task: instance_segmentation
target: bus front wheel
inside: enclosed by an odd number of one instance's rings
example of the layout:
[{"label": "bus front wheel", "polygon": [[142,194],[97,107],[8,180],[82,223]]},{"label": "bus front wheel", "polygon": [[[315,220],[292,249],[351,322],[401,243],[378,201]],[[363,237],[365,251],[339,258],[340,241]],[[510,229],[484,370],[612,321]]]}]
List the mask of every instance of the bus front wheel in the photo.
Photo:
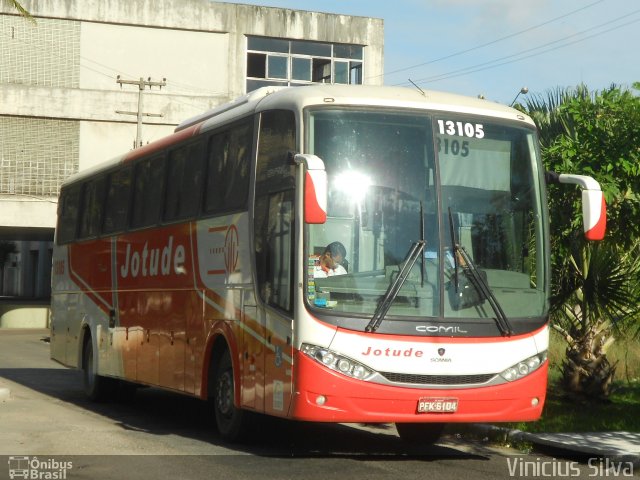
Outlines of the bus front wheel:
[{"label": "bus front wheel", "polygon": [[404,441],[416,444],[430,445],[436,443],[441,436],[446,424],[444,423],[396,423],[396,429],[400,438]]},{"label": "bus front wheel", "polygon": [[234,405],[234,381],[233,368],[229,352],[227,349],[221,356],[215,368],[214,383],[213,382],[214,392],[213,403],[216,423],[220,436],[227,441],[237,441],[241,439],[245,433],[245,412]]}]

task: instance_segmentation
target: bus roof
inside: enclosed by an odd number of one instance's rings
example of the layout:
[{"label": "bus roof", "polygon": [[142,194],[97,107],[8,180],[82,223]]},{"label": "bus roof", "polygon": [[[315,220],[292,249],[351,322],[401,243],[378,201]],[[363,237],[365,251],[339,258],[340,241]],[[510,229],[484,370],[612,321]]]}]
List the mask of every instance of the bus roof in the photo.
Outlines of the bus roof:
[{"label": "bus roof", "polygon": [[364,106],[405,108],[482,115],[522,122],[534,126],[533,121],[523,113],[501,104],[482,99],[442,92],[401,87],[350,85],[311,84],[307,86],[295,87],[264,87],[251,92],[230,102],[219,106],[200,115],[187,119],[177,126],[174,133],[152,143],[118,156],[100,164],[71,176],[64,184],[69,184],[97,173],[111,168],[123,162],[130,161],[186,139],[198,133],[213,129],[220,125],[259,111],[274,109],[288,109],[299,111],[306,107],[317,105]]},{"label": "bus roof", "polygon": [[501,104],[482,99],[435,91],[423,91],[413,88],[380,86],[312,84],[300,87],[265,87],[252,92],[229,103],[217,107],[203,114],[184,121],[176,128],[176,132],[202,122],[201,130],[204,131],[226,121],[231,117],[240,116],[250,112],[281,108],[300,110],[306,107],[316,105],[348,105],[408,108],[485,115],[533,124],[527,116],[516,110]]}]

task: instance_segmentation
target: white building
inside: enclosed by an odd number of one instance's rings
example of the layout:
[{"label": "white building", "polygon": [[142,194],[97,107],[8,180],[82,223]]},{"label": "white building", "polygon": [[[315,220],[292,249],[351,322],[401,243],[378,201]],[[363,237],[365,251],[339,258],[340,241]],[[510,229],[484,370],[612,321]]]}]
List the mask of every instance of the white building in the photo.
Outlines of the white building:
[{"label": "white building", "polygon": [[[383,56],[383,23],[380,19],[196,0],[21,0],[21,4],[35,17],[35,24],[17,15],[7,2],[0,2],[0,263],[0,305],[0,328],[13,322],[15,299],[27,300],[27,304],[47,303],[51,248],[60,183],[70,175],[133,148],[136,143],[138,112],[143,113],[139,142],[145,144],[169,134],[179,122],[264,85],[300,85],[313,82],[382,84]],[[43,313],[36,310],[35,323],[41,322]]]}]

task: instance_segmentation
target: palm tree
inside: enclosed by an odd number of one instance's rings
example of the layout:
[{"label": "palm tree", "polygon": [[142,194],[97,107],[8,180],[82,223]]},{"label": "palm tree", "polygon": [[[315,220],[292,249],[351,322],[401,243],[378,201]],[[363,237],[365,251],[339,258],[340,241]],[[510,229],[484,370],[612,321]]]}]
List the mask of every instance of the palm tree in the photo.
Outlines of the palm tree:
[{"label": "palm tree", "polygon": [[540,144],[543,150],[548,149],[559,136],[571,130],[571,120],[568,116],[563,114],[561,107],[573,98],[583,98],[589,95],[588,90],[583,86],[579,86],[575,89],[569,88],[558,88],[548,91],[546,96],[532,94],[528,97],[525,105],[516,104],[516,107],[531,116],[538,128]]},{"label": "palm tree", "polygon": [[26,10],[21,4],[21,3],[16,0],[1,0],[5,3],[14,8],[18,11],[20,15],[26,18],[35,24],[35,20],[28,10]]},{"label": "palm tree", "polygon": [[[617,336],[628,332],[634,323],[640,328],[640,242],[627,224],[611,222],[613,229],[602,244],[589,244],[575,234],[579,229],[580,208],[575,192],[563,187],[549,186],[549,209],[551,214],[553,290],[551,310],[552,328],[561,333],[567,344],[565,360],[562,365],[562,383],[566,392],[574,396],[593,398],[604,398],[610,393],[616,366],[608,361],[607,352]],[[613,85],[602,92],[590,92],[583,85],[573,89],[557,89],[544,96],[529,96],[525,106],[517,106],[532,117],[540,134],[542,159],[547,169],[570,173],[586,173],[595,177],[608,195],[607,200],[617,213],[616,218],[630,217],[619,213],[620,206],[635,209],[637,193],[635,175],[619,167],[624,161],[635,166],[634,149],[637,100]],[[607,119],[613,117],[631,128],[607,128]],[[611,145],[623,145],[619,151],[613,151]],[[618,112],[630,112],[626,117]],[[622,183],[625,188],[614,188]]]},{"label": "palm tree", "polygon": [[616,366],[607,359],[607,351],[614,342],[616,335],[624,334],[637,319],[640,312],[640,242],[630,251],[625,252],[610,243],[584,243],[577,248],[575,253],[570,255],[567,263],[568,269],[564,274],[552,302],[553,329],[561,333],[567,344],[566,357],[562,365],[562,385],[568,395],[593,399],[606,398],[611,392]]}]

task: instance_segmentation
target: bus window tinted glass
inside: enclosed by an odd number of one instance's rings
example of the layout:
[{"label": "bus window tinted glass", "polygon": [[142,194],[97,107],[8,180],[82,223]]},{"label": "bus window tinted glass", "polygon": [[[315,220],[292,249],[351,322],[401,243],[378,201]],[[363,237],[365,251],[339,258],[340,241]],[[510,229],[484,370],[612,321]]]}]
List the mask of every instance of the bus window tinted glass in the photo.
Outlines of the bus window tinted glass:
[{"label": "bus window tinted glass", "polygon": [[181,147],[171,152],[168,164],[167,188],[165,198],[165,210],[164,219],[170,221],[195,217],[199,208],[204,177],[204,160],[202,143]]},{"label": "bus window tinted glass", "polygon": [[227,131],[221,132],[212,136],[209,143],[208,172],[205,209],[207,213],[214,213],[238,210],[246,207],[249,183],[250,165],[253,137],[253,118],[252,118],[234,126]]},{"label": "bus window tinted glass", "polygon": [[105,212],[103,228],[103,233],[111,234],[123,231],[127,226],[129,202],[131,183],[131,168],[124,168],[116,172],[110,174],[108,180],[109,185],[105,205]]},{"label": "bus window tinted glass", "polygon": [[295,168],[288,153],[295,151],[296,141],[295,114],[290,111],[279,110],[264,112],[261,115],[257,168],[256,200],[254,220],[256,251],[256,270],[260,294],[264,302],[290,312],[292,312],[294,231],[293,223],[294,215],[293,189],[295,184]]},{"label": "bus window tinted glass", "polygon": [[295,117],[293,111],[277,110],[262,113],[257,166],[256,189],[258,194],[292,188],[295,184],[295,167],[288,154],[296,150],[296,140]]},{"label": "bus window tinted glass", "polygon": [[75,239],[77,222],[78,218],[80,194],[81,190],[80,185],[76,185],[62,191],[60,202],[60,211],[57,230],[57,243],[62,244],[70,242]]},{"label": "bus window tinted glass", "polygon": [[153,225],[158,221],[162,203],[161,201],[164,172],[164,157],[154,157],[156,158],[146,159],[137,164],[135,170],[135,183],[131,227],[138,228]]},{"label": "bus window tinted glass", "polygon": [[82,215],[80,225],[80,230],[79,234],[80,238],[90,238],[99,236],[104,202],[105,186],[106,178],[103,177],[86,183],[84,188],[82,206]]}]

